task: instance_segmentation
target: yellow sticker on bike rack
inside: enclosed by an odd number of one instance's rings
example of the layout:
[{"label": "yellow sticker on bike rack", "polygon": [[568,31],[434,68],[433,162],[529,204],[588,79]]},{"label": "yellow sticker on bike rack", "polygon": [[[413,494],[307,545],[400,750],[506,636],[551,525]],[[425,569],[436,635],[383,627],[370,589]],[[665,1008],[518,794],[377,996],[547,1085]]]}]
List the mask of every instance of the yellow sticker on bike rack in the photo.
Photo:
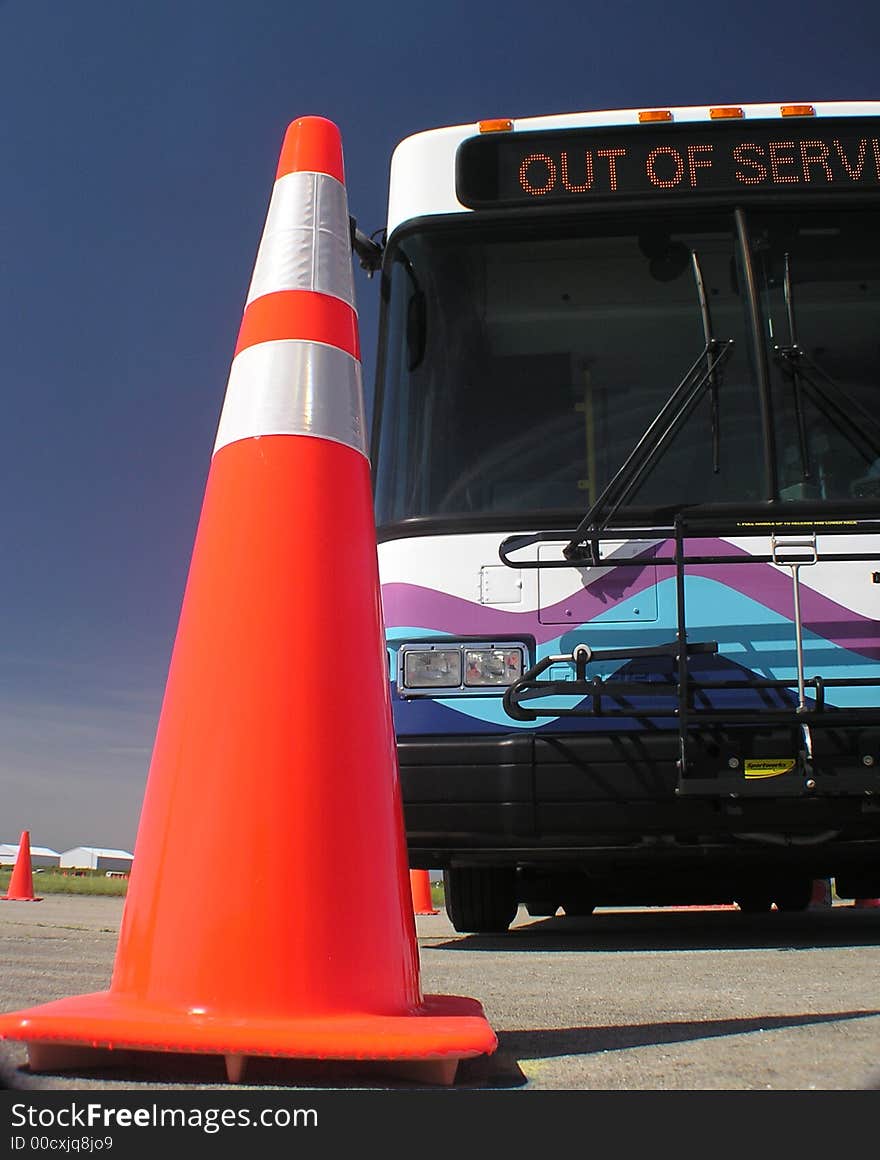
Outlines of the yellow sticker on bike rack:
[{"label": "yellow sticker on bike rack", "polygon": [[745,759],[744,771],[746,779],[770,778],[790,772],[795,766],[796,758],[769,758],[767,759]]}]

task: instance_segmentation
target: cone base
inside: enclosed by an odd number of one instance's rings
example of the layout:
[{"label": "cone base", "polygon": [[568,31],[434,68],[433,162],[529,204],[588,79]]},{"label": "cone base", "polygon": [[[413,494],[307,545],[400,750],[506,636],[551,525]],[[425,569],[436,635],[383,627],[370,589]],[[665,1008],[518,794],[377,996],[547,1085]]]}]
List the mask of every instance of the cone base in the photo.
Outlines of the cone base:
[{"label": "cone base", "polygon": [[4,895],[0,897],[0,901],[8,901],[31,902],[39,902],[44,899],[41,897],[25,897]]},{"label": "cone base", "polygon": [[127,1052],[154,1052],[224,1056],[229,1082],[240,1082],[249,1058],[383,1063],[383,1071],[429,1083],[452,1084],[458,1060],[493,1053],[498,1043],[478,1001],[466,997],[428,995],[414,1011],[398,1015],[356,1013],[307,1016],[226,1016],[167,1010],[110,991],[81,995],[0,1017],[0,1037],[26,1042],[32,1071],[71,1070],[127,1062]]}]

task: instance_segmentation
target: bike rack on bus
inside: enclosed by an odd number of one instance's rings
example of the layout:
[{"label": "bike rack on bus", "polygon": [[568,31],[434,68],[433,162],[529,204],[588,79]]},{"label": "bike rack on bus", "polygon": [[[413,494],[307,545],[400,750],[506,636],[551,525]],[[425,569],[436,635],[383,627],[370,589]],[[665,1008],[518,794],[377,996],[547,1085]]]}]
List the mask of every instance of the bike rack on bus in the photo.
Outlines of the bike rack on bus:
[{"label": "bike rack on bus", "polygon": [[[670,524],[645,527],[603,527],[600,536],[591,537],[589,557],[542,560],[511,557],[540,542],[572,541],[573,533],[552,531],[507,537],[499,547],[502,563],[513,568],[570,568],[596,564],[604,568],[629,567],[640,561],[674,566],[676,585],[676,639],[659,645],[604,649],[580,643],[569,653],[544,657],[506,690],[503,701],[506,712],[515,720],[527,722],[548,718],[588,717],[609,720],[626,718],[648,724],[649,728],[677,728],[679,750],[677,794],[773,796],[822,792],[876,797],[880,809],[880,704],[842,709],[828,704],[825,693],[832,688],[880,687],[880,678],[831,678],[805,672],[799,570],[825,561],[877,561],[880,550],[849,552],[818,550],[816,535],[880,535],[880,520],[862,518],[777,520],[727,521],[679,514]],[[716,680],[696,678],[689,669],[692,657],[718,654],[718,642],[688,640],[685,583],[688,566],[717,564],[747,566],[763,562],[791,569],[796,677],[790,681],[751,676]],[[796,777],[747,777],[736,758],[709,777],[700,776],[691,759],[692,744],[701,730],[737,727],[789,726],[796,745]],[[814,751],[816,730],[858,730],[864,741],[860,767],[855,771],[823,769]],[[668,680],[621,679],[588,674],[588,666],[601,661],[672,657],[673,667]],[[686,550],[690,541],[728,535],[770,536],[770,553],[753,555],[721,554]],[[634,557],[601,556],[602,542],[650,538],[659,546]],[[743,689],[759,694],[761,708],[720,708],[713,704],[712,693]],[[572,668],[573,680],[542,679],[550,668],[567,663]],[[797,702],[787,706],[779,703],[787,691]],[[650,707],[632,703],[638,697],[650,699]],[[563,697],[569,704],[552,703]]]}]

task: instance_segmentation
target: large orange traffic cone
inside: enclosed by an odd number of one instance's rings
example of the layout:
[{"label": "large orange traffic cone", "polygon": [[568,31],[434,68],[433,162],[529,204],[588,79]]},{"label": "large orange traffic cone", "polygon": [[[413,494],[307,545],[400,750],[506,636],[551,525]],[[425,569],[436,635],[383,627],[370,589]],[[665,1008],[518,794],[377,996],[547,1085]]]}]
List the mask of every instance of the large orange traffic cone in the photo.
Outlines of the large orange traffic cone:
[{"label": "large orange traffic cone", "polygon": [[410,882],[415,915],[433,915],[439,913],[433,906],[431,895],[430,876],[428,870],[414,870],[410,869]]},{"label": "large orange traffic cone", "polygon": [[22,831],[15,863],[6,894],[0,896],[0,900],[40,902],[42,898],[34,896],[34,891],[30,847],[29,830]]},{"label": "large orange traffic cone", "polygon": [[[310,116],[294,122],[287,132],[230,375],[193,552],[149,773],[110,990],[71,998],[0,1017],[0,1036],[26,1041],[33,1070],[92,1067],[118,1049],[220,1054],[231,1082],[241,1079],[247,1057],[392,1061],[399,1074],[439,1083],[452,1083],[459,1059],[493,1052],[497,1040],[476,999],[422,994],[388,683],[363,409],[347,203],[339,131],[330,121]],[[366,872],[372,876],[370,904],[339,919],[334,907],[340,884]],[[218,878],[232,839],[258,855],[245,876]]]}]

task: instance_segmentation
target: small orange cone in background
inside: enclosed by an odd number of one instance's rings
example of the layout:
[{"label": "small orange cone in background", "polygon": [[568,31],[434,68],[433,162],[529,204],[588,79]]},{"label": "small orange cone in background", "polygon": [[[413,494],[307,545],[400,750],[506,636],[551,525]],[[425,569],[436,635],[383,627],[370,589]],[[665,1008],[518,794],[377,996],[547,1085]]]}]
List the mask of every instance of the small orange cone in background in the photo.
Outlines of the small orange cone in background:
[{"label": "small orange cone in background", "polygon": [[[120,1049],[221,1055],[231,1083],[241,1081],[249,1057],[283,1057],[304,1060],[385,1061],[380,1070],[430,1083],[452,1084],[460,1059],[493,1053],[498,1042],[476,999],[422,994],[386,662],[369,466],[366,452],[348,212],[339,130],[324,118],[304,117],[288,127],[232,366],[198,528],[148,778],[110,989],[0,1016],[0,1036],[27,1042],[31,1070],[92,1068],[120,1059]],[[368,868],[372,879],[370,904],[339,919],[333,908],[341,886]],[[248,875],[219,882],[191,868],[222,866],[232,839],[255,853]]]},{"label": "small orange cone in background", "polygon": [[419,915],[431,915],[439,913],[433,906],[431,895],[430,876],[428,870],[416,870],[410,869],[410,882],[413,900],[414,914]]},{"label": "small orange cone in background", "polygon": [[42,898],[34,896],[29,830],[22,831],[15,863],[6,894],[0,896],[0,900],[40,902]]}]

